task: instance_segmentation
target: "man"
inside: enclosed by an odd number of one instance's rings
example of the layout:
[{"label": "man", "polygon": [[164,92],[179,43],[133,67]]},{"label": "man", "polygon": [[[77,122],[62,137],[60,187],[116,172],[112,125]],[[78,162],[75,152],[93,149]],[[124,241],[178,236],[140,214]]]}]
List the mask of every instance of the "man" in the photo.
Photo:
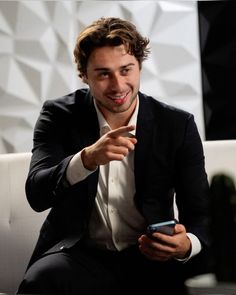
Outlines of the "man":
[{"label": "man", "polygon": [[[90,25],[80,34],[77,40],[74,53],[79,75],[88,86],[56,100],[50,100],[45,102],[35,128],[33,153],[29,173],[26,184],[26,195],[31,206],[35,211],[51,210],[42,227],[38,241],[24,278],[17,294],[120,294],[127,291],[138,294],[156,289],[159,295],[164,286],[166,293],[184,294],[184,282],[186,270],[196,258],[201,257],[209,243],[207,230],[208,218],[208,184],[205,170],[202,144],[192,115],[159,102],[155,99],[140,92],[140,74],[143,61],[147,58],[149,51],[149,40],[141,36],[133,24],[118,18],[101,18]],[[172,236],[161,233],[146,234],[146,227],[150,224],[174,219],[174,195],[178,209],[178,222]]]}]

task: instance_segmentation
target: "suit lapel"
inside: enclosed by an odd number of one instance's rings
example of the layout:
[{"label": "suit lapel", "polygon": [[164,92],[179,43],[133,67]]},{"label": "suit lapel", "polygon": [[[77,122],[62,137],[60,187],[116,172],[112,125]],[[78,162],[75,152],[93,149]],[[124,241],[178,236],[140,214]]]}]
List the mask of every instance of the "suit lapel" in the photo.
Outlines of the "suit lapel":
[{"label": "suit lapel", "polygon": [[146,96],[141,93],[139,93],[139,111],[137,121],[137,128],[136,132],[137,142],[135,149],[134,163],[135,177],[136,182],[137,184],[138,180],[142,179],[143,171],[145,171],[146,166],[148,162],[147,159],[149,153],[152,135],[153,133],[153,114],[149,101],[148,101]]},{"label": "suit lapel", "polygon": [[[96,112],[93,101],[92,97],[88,89],[84,95],[78,97],[76,103],[76,109],[75,120],[77,123],[77,118],[80,118],[80,120],[77,124],[77,131],[78,137],[80,137],[82,141],[81,145],[81,149],[92,144],[99,139],[99,125]],[[93,201],[96,195],[97,189],[98,178],[99,168],[94,173],[90,174],[87,178],[88,185],[87,186],[88,194],[91,206],[93,205]]]}]

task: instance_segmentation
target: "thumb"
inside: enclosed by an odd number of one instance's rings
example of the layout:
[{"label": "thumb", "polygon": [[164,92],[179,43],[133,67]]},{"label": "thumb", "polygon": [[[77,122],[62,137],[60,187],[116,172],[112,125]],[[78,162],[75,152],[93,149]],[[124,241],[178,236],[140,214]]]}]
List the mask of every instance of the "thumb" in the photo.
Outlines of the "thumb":
[{"label": "thumb", "polygon": [[175,226],[175,231],[176,235],[177,233],[186,232],[185,226],[182,224],[177,223]]}]

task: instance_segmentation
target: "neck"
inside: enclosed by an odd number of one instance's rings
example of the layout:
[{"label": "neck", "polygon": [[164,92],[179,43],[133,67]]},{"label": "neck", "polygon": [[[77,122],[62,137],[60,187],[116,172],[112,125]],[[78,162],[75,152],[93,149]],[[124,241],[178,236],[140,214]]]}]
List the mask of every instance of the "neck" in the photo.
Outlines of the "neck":
[{"label": "neck", "polygon": [[107,122],[111,128],[111,129],[115,129],[124,126],[126,126],[130,120],[131,117],[135,109],[136,105],[136,99],[132,104],[128,110],[120,113],[107,113],[104,116]]},{"label": "neck", "polygon": [[107,122],[111,128],[111,129],[115,129],[120,127],[125,126],[127,125],[130,119],[131,115],[129,117],[125,116],[124,117],[122,116],[118,116],[121,114],[113,114],[109,119],[109,115],[106,119]]}]

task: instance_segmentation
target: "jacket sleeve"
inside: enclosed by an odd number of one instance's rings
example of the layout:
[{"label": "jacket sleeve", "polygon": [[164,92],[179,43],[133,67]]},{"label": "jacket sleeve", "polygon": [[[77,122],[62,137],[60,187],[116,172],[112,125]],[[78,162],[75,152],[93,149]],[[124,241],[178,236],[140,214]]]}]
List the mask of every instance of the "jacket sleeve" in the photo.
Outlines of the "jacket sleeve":
[{"label": "jacket sleeve", "polygon": [[178,209],[179,217],[180,222],[186,226],[187,231],[193,233],[199,238],[203,245],[208,245],[210,241],[209,240],[209,186],[205,169],[205,161],[202,143],[192,114],[187,121],[186,128],[182,143],[177,153],[176,160],[176,173],[175,177],[176,201]]},{"label": "jacket sleeve", "polygon": [[65,122],[67,119],[67,110],[59,107],[52,101],[45,101],[34,129],[34,136],[33,140],[34,144],[32,151],[32,157],[30,165],[29,173],[27,178],[25,187],[26,191],[26,195],[29,203],[34,210],[39,212],[54,206],[64,198],[68,192],[68,191],[73,189],[67,182],[65,176],[67,166],[73,154],[70,154],[65,144],[65,135],[67,132]]}]

